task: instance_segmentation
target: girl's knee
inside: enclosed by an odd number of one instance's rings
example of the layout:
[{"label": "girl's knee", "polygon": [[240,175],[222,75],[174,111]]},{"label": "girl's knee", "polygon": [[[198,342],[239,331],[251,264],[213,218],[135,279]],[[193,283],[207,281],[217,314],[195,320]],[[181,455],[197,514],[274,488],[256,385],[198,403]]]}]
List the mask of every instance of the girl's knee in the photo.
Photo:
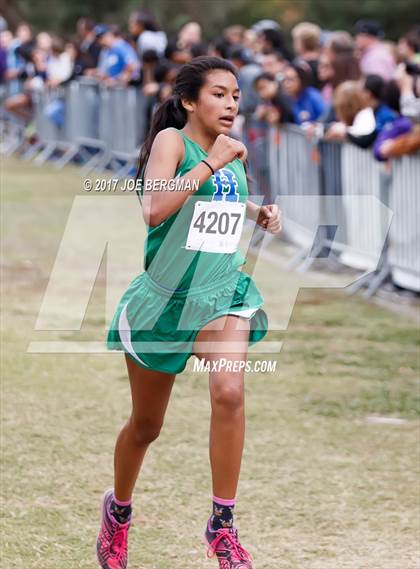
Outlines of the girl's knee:
[{"label": "girl's knee", "polygon": [[244,405],[244,390],[242,384],[231,383],[233,382],[228,380],[232,378],[225,377],[219,382],[212,386],[211,392],[212,406],[218,408],[227,410],[230,412],[238,411],[242,409]]},{"label": "girl's knee", "polygon": [[138,419],[131,417],[130,424],[132,432],[136,445],[141,446],[145,446],[150,444],[158,438],[162,427],[162,423],[148,418]]}]

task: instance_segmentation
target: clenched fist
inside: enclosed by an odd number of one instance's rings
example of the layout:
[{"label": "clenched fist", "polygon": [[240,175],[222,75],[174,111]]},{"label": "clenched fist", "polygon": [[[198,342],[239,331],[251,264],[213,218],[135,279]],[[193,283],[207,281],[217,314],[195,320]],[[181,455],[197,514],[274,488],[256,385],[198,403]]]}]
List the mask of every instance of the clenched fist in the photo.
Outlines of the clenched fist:
[{"label": "clenched fist", "polygon": [[243,143],[233,138],[223,134],[219,134],[209,152],[207,160],[213,168],[215,170],[222,168],[227,164],[236,158],[240,158],[244,163],[247,157],[247,149]]},{"label": "clenched fist", "polygon": [[272,205],[262,206],[260,209],[256,222],[259,225],[265,230],[273,234],[278,234],[282,231],[281,218],[281,211],[276,204],[270,204]]}]

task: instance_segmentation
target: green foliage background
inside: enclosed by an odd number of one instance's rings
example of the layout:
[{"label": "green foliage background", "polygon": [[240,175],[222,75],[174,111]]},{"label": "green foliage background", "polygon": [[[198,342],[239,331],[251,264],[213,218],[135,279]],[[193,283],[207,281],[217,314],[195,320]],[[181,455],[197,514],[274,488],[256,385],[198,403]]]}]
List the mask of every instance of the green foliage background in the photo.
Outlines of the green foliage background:
[{"label": "green foliage background", "polygon": [[219,35],[222,28],[227,25],[238,23],[248,26],[261,18],[271,18],[283,23],[285,30],[304,18],[317,22],[325,29],[347,29],[351,31],[354,23],[360,17],[376,18],[382,22],[389,38],[396,39],[403,34],[416,22],[420,22],[420,6],[418,0],[323,0],[229,0],[147,0],[0,0],[0,10],[6,17],[12,27],[21,19],[27,19],[38,29],[47,29],[72,34],[77,17],[90,16],[98,20],[115,22],[124,26],[130,11],[136,8],[150,8],[159,19],[165,30],[173,33],[185,22],[191,19],[197,20],[203,25],[207,39]]}]

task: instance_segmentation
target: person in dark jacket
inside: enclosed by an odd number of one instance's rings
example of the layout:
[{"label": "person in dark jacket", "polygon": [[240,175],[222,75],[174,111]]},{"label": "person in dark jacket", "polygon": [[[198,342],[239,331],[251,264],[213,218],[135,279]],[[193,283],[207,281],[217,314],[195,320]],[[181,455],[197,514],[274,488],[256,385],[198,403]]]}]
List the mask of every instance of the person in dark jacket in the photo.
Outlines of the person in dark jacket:
[{"label": "person in dark jacket", "polygon": [[366,104],[372,108],[375,116],[377,134],[379,134],[386,125],[393,122],[398,116],[396,110],[392,109],[388,103],[386,96],[387,91],[390,92],[387,84],[381,76],[372,74],[367,76],[364,81],[363,88],[363,93],[365,98]]}]

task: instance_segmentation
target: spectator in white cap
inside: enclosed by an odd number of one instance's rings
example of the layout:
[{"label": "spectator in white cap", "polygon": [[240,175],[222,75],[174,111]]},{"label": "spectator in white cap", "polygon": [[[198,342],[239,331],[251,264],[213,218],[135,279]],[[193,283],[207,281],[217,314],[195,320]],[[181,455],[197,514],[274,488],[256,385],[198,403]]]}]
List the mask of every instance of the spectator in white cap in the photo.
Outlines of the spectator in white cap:
[{"label": "spectator in white cap", "polygon": [[279,23],[273,20],[268,19],[264,19],[255,23],[251,28],[254,32],[259,33],[264,30],[267,29],[271,29],[278,30],[282,29]]}]

